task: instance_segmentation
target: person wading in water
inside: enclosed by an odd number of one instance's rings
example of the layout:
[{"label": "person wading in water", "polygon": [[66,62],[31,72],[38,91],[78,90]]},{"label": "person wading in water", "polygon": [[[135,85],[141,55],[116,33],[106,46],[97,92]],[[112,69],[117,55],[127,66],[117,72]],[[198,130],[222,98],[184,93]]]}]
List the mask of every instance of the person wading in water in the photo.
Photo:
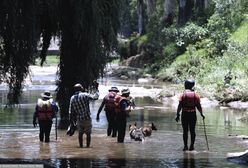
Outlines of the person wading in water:
[{"label": "person wading in water", "polygon": [[129,89],[124,89],[120,92],[122,93],[120,97],[120,95],[116,96],[115,100],[116,106],[116,113],[117,131],[118,133],[117,138],[117,142],[119,143],[123,143],[124,141],[125,136],[126,128],[127,119],[126,119],[129,115],[130,110],[131,112],[131,105],[129,100],[128,99],[130,93]]},{"label": "person wading in water", "polygon": [[49,91],[45,91],[45,92],[41,94],[41,97],[43,98],[39,98],[35,108],[35,111],[33,115],[33,126],[36,127],[37,125],[36,118],[38,118],[39,128],[40,126],[40,131],[39,136],[40,142],[43,142],[44,140],[44,135],[45,137],[45,141],[46,143],[50,142],[50,134],[53,121],[51,120],[55,117],[58,110],[58,107],[54,101],[53,101],[51,93]]},{"label": "person wading in water", "polygon": [[89,104],[91,100],[96,100],[98,99],[98,95],[97,93],[93,94],[88,94],[82,86],[80,83],[74,85],[74,95],[71,97],[70,102],[69,108],[70,120],[73,123],[77,123],[78,133],[78,139],[80,148],[84,147],[83,146],[83,134],[85,133],[87,137],[86,138],[86,147],[90,147],[91,139],[92,126],[92,122]]},{"label": "person wading in water", "polygon": [[[194,150],[195,137],[196,137],[195,129],[197,117],[196,116],[196,108],[200,113],[204,121],[205,117],[203,114],[202,109],[200,102],[200,98],[198,94],[194,92],[193,88],[195,84],[194,80],[189,79],[191,80],[186,80],[184,84],[185,88],[185,89],[182,95],[180,95],[179,102],[177,109],[177,115],[175,119],[177,123],[180,119],[180,111],[182,111],[181,121],[182,121],[183,132],[183,136],[184,146],[183,151],[190,150],[190,151]],[[190,149],[189,147],[188,149],[188,143],[187,145],[188,137],[188,131],[190,131],[191,139]]]},{"label": "person wading in water", "polygon": [[117,131],[116,121],[115,104],[115,98],[117,94],[119,91],[117,87],[111,87],[111,89],[109,89],[109,93],[105,96],[98,110],[98,111],[97,115],[96,120],[99,121],[99,116],[101,112],[103,107],[105,106],[104,110],[106,113],[106,117],[108,122],[107,135],[108,136],[110,136],[112,133],[112,137],[116,137]]}]

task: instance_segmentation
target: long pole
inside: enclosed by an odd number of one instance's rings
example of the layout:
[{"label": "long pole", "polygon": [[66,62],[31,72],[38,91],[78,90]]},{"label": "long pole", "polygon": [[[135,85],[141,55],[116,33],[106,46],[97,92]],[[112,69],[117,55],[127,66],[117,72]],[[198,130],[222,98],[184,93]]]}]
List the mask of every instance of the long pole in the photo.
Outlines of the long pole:
[{"label": "long pole", "polygon": [[206,128],[204,118],[203,120],[204,132],[207,146],[208,151],[209,150],[208,139],[207,140]]},{"label": "long pole", "polygon": [[56,142],[57,140],[57,115],[56,113],[55,124],[55,132]]}]

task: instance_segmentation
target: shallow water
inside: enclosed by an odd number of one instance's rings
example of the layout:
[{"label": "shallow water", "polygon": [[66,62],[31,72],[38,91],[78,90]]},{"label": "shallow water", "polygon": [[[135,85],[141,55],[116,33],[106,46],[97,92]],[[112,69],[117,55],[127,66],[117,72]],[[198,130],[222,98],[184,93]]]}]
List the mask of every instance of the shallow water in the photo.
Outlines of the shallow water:
[{"label": "shallow water", "polygon": [[[204,132],[204,125],[199,115],[197,120],[195,151],[191,152],[183,152],[182,129],[180,123],[176,123],[174,119],[176,110],[174,106],[168,106],[153,100],[149,96],[154,97],[161,87],[161,85],[147,87],[133,83],[124,83],[112,80],[100,84],[100,99],[92,103],[91,107],[93,123],[93,128],[91,148],[78,148],[77,133],[71,137],[65,136],[66,130],[58,130],[58,141],[55,140],[55,125],[53,125],[50,143],[40,143],[38,139],[39,129],[32,127],[32,115],[36,101],[42,91],[42,85],[38,85],[37,90],[33,86],[26,90],[20,105],[11,109],[0,108],[0,164],[40,164],[46,167],[171,167],[244,167],[244,165],[237,165],[226,160],[227,153],[232,152],[244,151],[247,146],[247,140],[242,140],[242,136],[236,135],[248,135],[247,125],[238,120],[247,112],[229,109],[211,108],[204,108],[204,112],[206,117],[205,121],[208,141],[210,150],[208,152]],[[116,143],[116,138],[107,137],[106,133],[107,123],[104,111],[101,113],[99,123],[95,120],[98,107],[100,106],[101,100],[108,90],[114,83],[120,88],[129,87],[133,96],[135,97],[137,107],[130,114],[127,125],[137,121],[138,126],[142,126],[146,122],[154,122],[158,130],[152,132],[152,136],[147,138],[142,142],[131,141],[127,130],[124,144]],[[2,102],[4,102],[5,91],[1,91]]]},{"label": "shallow water", "polygon": [[47,167],[74,167],[73,165],[81,166],[82,164],[88,167],[137,167],[135,166],[144,167],[190,167],[194,165],[197,167],[231,167],[242,167],[242,165],[236,165],[227,161],[225,156],[230,152],[243,151],[246,143],[239,140],[242,138],[235,135],[247,135],[248,133],[245,125],[238,120],[245,112],[227,109],[222,111],[218,108],[205,109],[206,120],[205,121],[210,151],[207,150],[203,124],[198,115],[196,130],[197,134],[195,147],[197,151],[186,153],[182,152],[183,145],[182,140],[182,129],[180,123],[174,122],[175,113],[175,109],[164,107],[163,104],[153,102],[147,98],[139,98],[137,102],[139,102],[138,107],[131,112],[127,125],[137,121],[138,126],[142,126],[144,122],[154,122],[158,129],[157,131],[153,131],[151,137],[146,138],[144,142],[137,142],[130,140],[127,130],[124,144],[116,143],[116,138],[106,137],[106,130],[107,124],[105,114],[102,110],[99,123],[95,119],[97,110],[102,100],[98,100],[91,105],[93,122],[92,144],[92,148],[79,148],[76,135],[69,137],[65,135],[65,130],[58,130],[58,141],[55,140],[54,125],[51,134],[51,144],[40,143],[38,139],[38,128],[32,128],[32,115],[34,104],[21,105],[20,107],[11,109],[0,109],[0,147],[1,151],[0,156],[0,163],[18,163],[22,164],[31,163],[41,163]]}]

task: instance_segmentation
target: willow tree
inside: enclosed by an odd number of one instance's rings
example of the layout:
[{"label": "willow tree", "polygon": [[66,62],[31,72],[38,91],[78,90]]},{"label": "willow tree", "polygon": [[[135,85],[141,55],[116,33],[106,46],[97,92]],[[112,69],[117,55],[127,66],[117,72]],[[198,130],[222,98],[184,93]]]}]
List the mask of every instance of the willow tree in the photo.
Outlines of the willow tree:
[{"label": "willow tree", "polygon": [[37,42],[39,39],[40,30],[39,25],[39,2],[34,0],[27,1],[9,0],[2,0],[0,3],[1,10],[0,11],[0,60],[1,60],[0,65],[1,82],[5,82],[9,85],[8,100],[8,104],[15,104],[19,102],[19,98],[21,94],[22,87],[23,81],[29,73],[29,66],[34,60],[34,54],[37,49]]},{"label": "willow tree", "polygon": [[41,37],[42,41],[42,50],[40,54],[41,64],[45,61],[47,50],[50,44],[50,40],[54,37],[60,38],[60,59],[57,86],[57,99],[61,110],[60,114],[63,122],[68,120],[68,109],[70,96],[72,95],[72,88],[74,84],[80,82],[87,88],[93,80],[99,77],[106,63],[106,59],[115,48],[116,42],[117,29],[119,25],[118,18],[118,13],[121,2],[120,0],[32,0],[28,1],[22,0],[2,0],[0,3],[1,10],[0,11],[0,73],[1,81],[6,82],[9,86],[9,90],[8,99],[10,104],[17,104],[20,97],[24,79],[29,74],[29,65],[33,63],[37,53],[37,46]]},{"label": "willow tree", "polygon": [[69,99],[72,94],[72,88],[75,83],[80,82],[84,87],[88,87],[94,79],[98,78],[106,63],[107,58],[115,48],[115,44],[117,44],[116,37],[118,25],[118,11],[120,0],[75,0],[73,1],[63,1],[59,4],[60,12],[60,17],[59,21],[60,23],[61,51],[59,69],[59,77],[57,93],[57,97],[60,104],[62,121],[67,121],[68,117],[68,113]]}]

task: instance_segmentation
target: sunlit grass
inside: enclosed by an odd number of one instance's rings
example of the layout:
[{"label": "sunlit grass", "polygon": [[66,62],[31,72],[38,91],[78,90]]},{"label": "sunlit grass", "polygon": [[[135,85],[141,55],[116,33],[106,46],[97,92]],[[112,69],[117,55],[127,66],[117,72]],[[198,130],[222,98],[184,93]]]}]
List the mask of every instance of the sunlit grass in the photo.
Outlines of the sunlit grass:
[{"label": "sunlit grass", "polygon": [[247,14],[245,19],[240,26],[232,35],[230,39],[230,40],[234,40],[233,41],[238,43],[243,44],[248,40],[248,16]]},{"label": "sunlit grass", "polygon": [[[43,65],[44,66],[58,65],[59,61],[59,56],[55,55],[48,55],[46,58],[46,60]],[[37,65],[40,65],[41,60],[38,58],[35,60],[35,64]]]}]

